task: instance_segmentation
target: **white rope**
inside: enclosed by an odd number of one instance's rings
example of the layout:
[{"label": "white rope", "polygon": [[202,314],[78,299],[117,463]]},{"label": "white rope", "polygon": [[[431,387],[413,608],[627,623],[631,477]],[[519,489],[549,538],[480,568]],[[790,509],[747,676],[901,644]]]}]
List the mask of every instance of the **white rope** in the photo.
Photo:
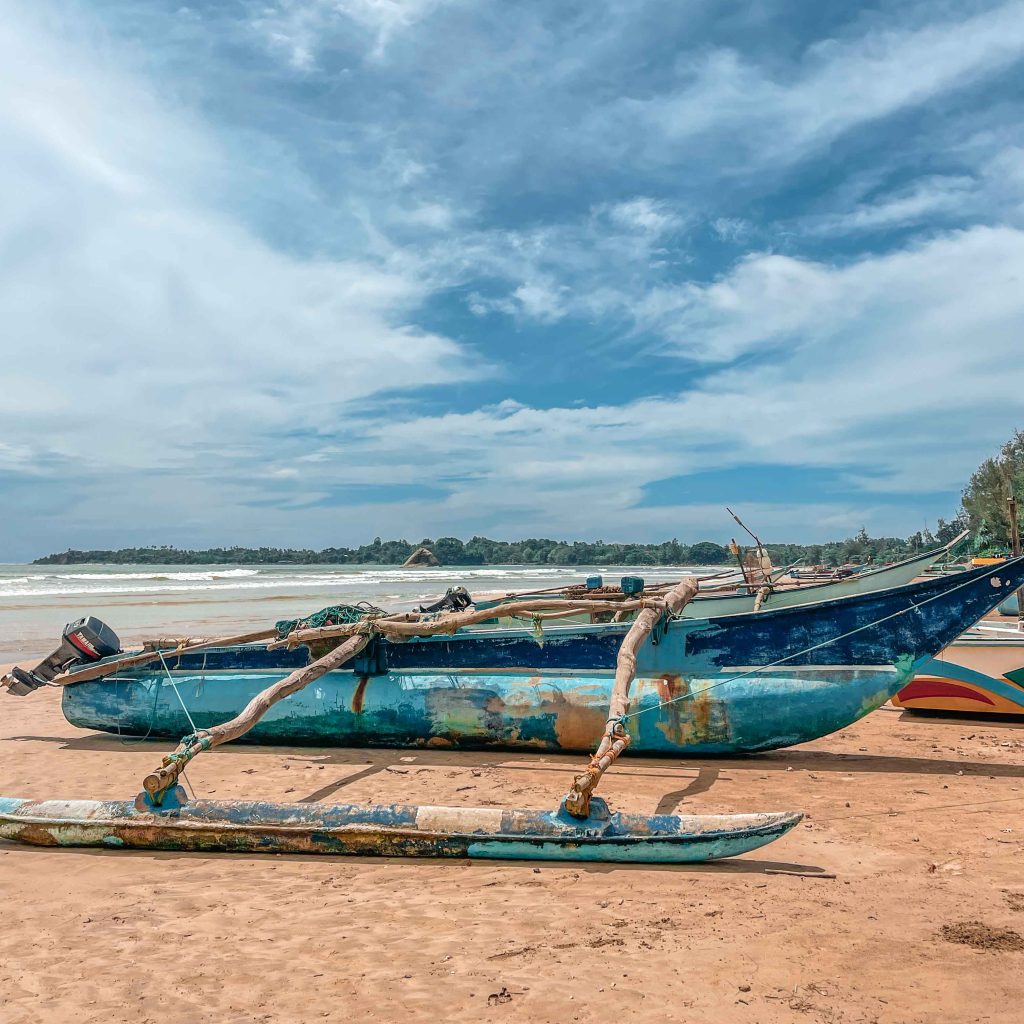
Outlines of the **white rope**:
[{"label": "white rope", "polygon": [[[159,659],[175,694],[189,722],[193,734],[197,734],[197,729],[194,722],[173,678],[164,659],[163,652],[158,650]],[[183,768],[181,775],[191,791],[193,800],[195,798],[195,791]],[[204,667],[205,665],[205,654],[204,656]]]},{"label": "white rope", "polygon": [[821,642],[764,666],[760,666],[735,676],[713,682],[697,692],[690,692],[668,700],[638,710],[622,716],[621,722],[652,710],[656,710],[674,703],[701,695],[718,686],[749,677],[765,670],[776,667],[819,649],[845,639],[867,629],[872,628],[902,616],[912,611],[918,611],[924,606],[939,598],[946,597],[965,587],[970,586],[1005,569],[1005,563],[993,567],[985,574],[966,581],[948,590],[943,590],[939,593],[918,603],[911,602],[910,606],[854,629],[848,632]]},{"label": "white rope", "polygon": [[195,724],[181,696],[175,681],[171,675],[164,659],[162,651],[159,651],[159,659],[163,667],[168,679],[185,714],[191,727],[193,733],[198,732]]}]

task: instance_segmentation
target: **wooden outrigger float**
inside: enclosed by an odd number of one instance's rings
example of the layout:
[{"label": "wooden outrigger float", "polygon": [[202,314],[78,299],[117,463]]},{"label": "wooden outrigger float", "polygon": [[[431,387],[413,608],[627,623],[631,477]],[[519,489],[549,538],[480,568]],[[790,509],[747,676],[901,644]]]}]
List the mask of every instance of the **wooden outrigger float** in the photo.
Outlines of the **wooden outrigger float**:
[{"label": "wooden outrigger float", "polygon": [[[370,622],[323,657],[263,690],[232,720],[208,730],[193,731],[143,782],[143,790],[134,801],[39,801],[0,797],[0,837],[32,845],[151,849],[214,852],[310,853],[656,863],[683,863],[713,860],[748,852],[781,837],[803,818],[800,812],[696,816],[658,815],[647,817],[614,813],[593,793],[602,776],[630,742],[622,723],[629,707],[629,688],[636,671],[636,651],[660,621],[674,616],[697,591],[697,580],[687,579],[662,598],[646,601],[620,646],[608,722],[598,749],[556,811],[389,805],[363,807],[233,801],[189,800],[177,781],[188,764],[202,752],[242,736],[275,704],[353,658],[368,644],[377,625]],[[426,634],[447,630],[444,622],[418,624]]]},{"label": "wooden outrigger float", "polygon": [[564,811],[503,810],[498,808],[384,805],[341,806],[205,800],[150,806],[143,801],[37,801],[0,798],[0,838],[36,845],[219,852],[352,854],[357,855],[657,863],[690,863],[726,858],[754,850],[781,837],[801,820],[799,812],[694,816],[657,815],[649,817],[604,812],[603,800],[594,799],[590,817],[578,820]]}]

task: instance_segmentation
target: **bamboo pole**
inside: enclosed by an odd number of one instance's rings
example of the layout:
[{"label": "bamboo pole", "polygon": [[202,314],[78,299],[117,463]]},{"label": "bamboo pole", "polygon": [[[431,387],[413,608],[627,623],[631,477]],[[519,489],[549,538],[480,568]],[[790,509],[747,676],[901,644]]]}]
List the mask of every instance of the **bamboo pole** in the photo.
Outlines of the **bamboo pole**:
[{"label": "bamboo pole", "polygon": [[589,817],[591,797],[603,774],[628,746],[630,739],[622,720],[629,710],[629,692],[636,670],[637,652],[649,636],[663,614],[676,615],[698,592],[699,584],[696,578],[690,577],[682,581],[662,599],[648,604],[638,615],[620,645],[605,732],[586,770],[576,778],[564,800],[565,809],[574,817],[585,818]]},{"label": "bamboo pole", "polygon": [[189,762],[201,752],[234,740],[248,732],[260,721],[273,705],[307,686],[328,672],[339,667],[359,653],[371,640],[372,630],[365,627],[363,632],[346,640],[325,656],[294,672],[257,694],[235,718],[206,730],[202,730],[182,740],[174,752],[163,759],[160,767],[145,777],[142,785],[156,804],[160,803],[166,790],[175,784],[179,776]]},{"label": "bamboo pole", "polygon": [[742,578],[745,586],[750,587],[750,582],[743,561],[740,549],[734,537],[730,542],[730,549],[737,561]]},{"label": "bamboo pole", "polygon": [[763,544],[758,536],[746,526],[736,513],[726,506],[726,510],[735,521],[755,542],[758,552],[758,559],[760,571],[762,576],[767,575],[764,566],[766,561],[770,562]]},{"label": "bamboo pole", "polygon": [[[1021,546],[1020,525],[1018,515],[1018,503],[1016,497],[1012,496],[1008,498],[1008,509],[1010,525],[1011,549],[1011,557],[1019,557],[1021,553]],[[1018,629],[1024,621],[1024,586],[1016,591],[1016,596],[1018,608]]]},{"label": "bamboo pole", "polygon": [[[483,609],[475,609],[446,614],[433,618],[424,618],[418,613],[409,613],[372,619],[374,629],[390,639],[433,636],[440,634],[453,634],[461,628],[489,620],[526,614],[531,617],[549,612],[556,618],[568,612],[612,612],[643,609],[661,604],[662,598],[651,597],[624,601],[574,600],[548,598],[515,602]],[[284,638],[267,646],[271,649],[294,646],[315,641],[354,635],[361,627],[360,622],[294,631]]]}]

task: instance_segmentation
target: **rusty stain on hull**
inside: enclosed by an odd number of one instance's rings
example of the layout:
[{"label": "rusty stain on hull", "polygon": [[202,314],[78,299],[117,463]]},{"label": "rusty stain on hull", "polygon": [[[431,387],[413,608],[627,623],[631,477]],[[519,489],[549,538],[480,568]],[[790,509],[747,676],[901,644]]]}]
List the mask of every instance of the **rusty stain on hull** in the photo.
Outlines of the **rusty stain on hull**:
[{"label": "rusty stain on hull", "polygon": [[361,714],[363,710],[366,690],[369,679],[369,676],[361,676],[353,693],[351,704],[353,714]]},{"label": "rusty stain on hull", "polygon": [[691,681],[684,679],[679,675],[667,673],[651,681],[655,686],[659,701],[664,705],[661,709],[661,719],[656,726],[667,740],[675,745],[682,746],[693,744],[729,742],[730,736],[726,702],[713,697],[709,691],[702,687],[693,688]]}]

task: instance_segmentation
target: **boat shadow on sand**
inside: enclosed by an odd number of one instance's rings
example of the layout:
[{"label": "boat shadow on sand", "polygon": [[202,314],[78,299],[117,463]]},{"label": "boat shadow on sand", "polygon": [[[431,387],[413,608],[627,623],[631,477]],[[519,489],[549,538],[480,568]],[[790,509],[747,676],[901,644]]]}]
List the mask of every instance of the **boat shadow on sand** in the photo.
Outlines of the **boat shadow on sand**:
[{"label": "boat shadow on sand", "polygon": [[[654,864],[605,863],[581,861],[563,862],[507,859],[500,861],[461,857],[446,859],[407,857],[400,858],[360,855],[357,860],[368,865],[421,868],[427,862],[432,868],[459,870],[470,868],[489,873],[505,869],[517,869],[543,874],[548,873],[559,887],[563,886],[567,875],[643,871],[698,874],[710,873],[744,875],[774,873],[831,879],[836,877],[822,866],[747,857],[694,863]],[[180,862],[183,857],[212,857],[218,862],[237,861],[279,863],[283,854],[250,852],[240,853],[219,852],[212,854],[125,848],[115,850],[93,847],[76,847],[76,856],[115,857],[119,860],[129,858],[161,862]],[[348,855],[287,853],[287,862],[312,865],[351,864],[355,857]],[[525,881],[517,874],[508,878],[484,883],[489,886],[502,885],[547,887],[543,880],[532,878]],[[38,846],[31,849],[32,856],[67,856],[67,849],[56,846]],[[16,844],[0,839],[0,850],[15,850]]]},{"label": "boat shadow on sand", "polygon": [[[695,760],[637,756],[618,761],[617,772],[633,778],[661,778],[672,782],[685,781],[685,785],[665,793],[659,800],[656,813],[673,813],[684,800],[709,791],[728,772],[754,772],[799,770],[848,774],[899,774],[945,776],[975,776],[993,778],[1024,778],[1024,765],[941,757],[923,757],[786,748],[757,754]],[[351,766],[358,769],[300,798],[300,802],[319,802],[358,781],[390,769],[401,771],[416,768],[500,769],[572,776],[580,771],[582,755],[570,754],[415,748],[334,748],[299,746],[269,746],[243,743],[218,748],[216,756],[274,757],[316,766]],[[79,737],[28,735],[11,736],[8,741],[53,743],[63,750],[79,752],[165,752],[170,748],[167,739],[116,738],[106,734],[94,733]],[[680,776],[680,771],[696,772],[696,776]],[[977,729],[985,728],[985,723],[974,723]]]}]

